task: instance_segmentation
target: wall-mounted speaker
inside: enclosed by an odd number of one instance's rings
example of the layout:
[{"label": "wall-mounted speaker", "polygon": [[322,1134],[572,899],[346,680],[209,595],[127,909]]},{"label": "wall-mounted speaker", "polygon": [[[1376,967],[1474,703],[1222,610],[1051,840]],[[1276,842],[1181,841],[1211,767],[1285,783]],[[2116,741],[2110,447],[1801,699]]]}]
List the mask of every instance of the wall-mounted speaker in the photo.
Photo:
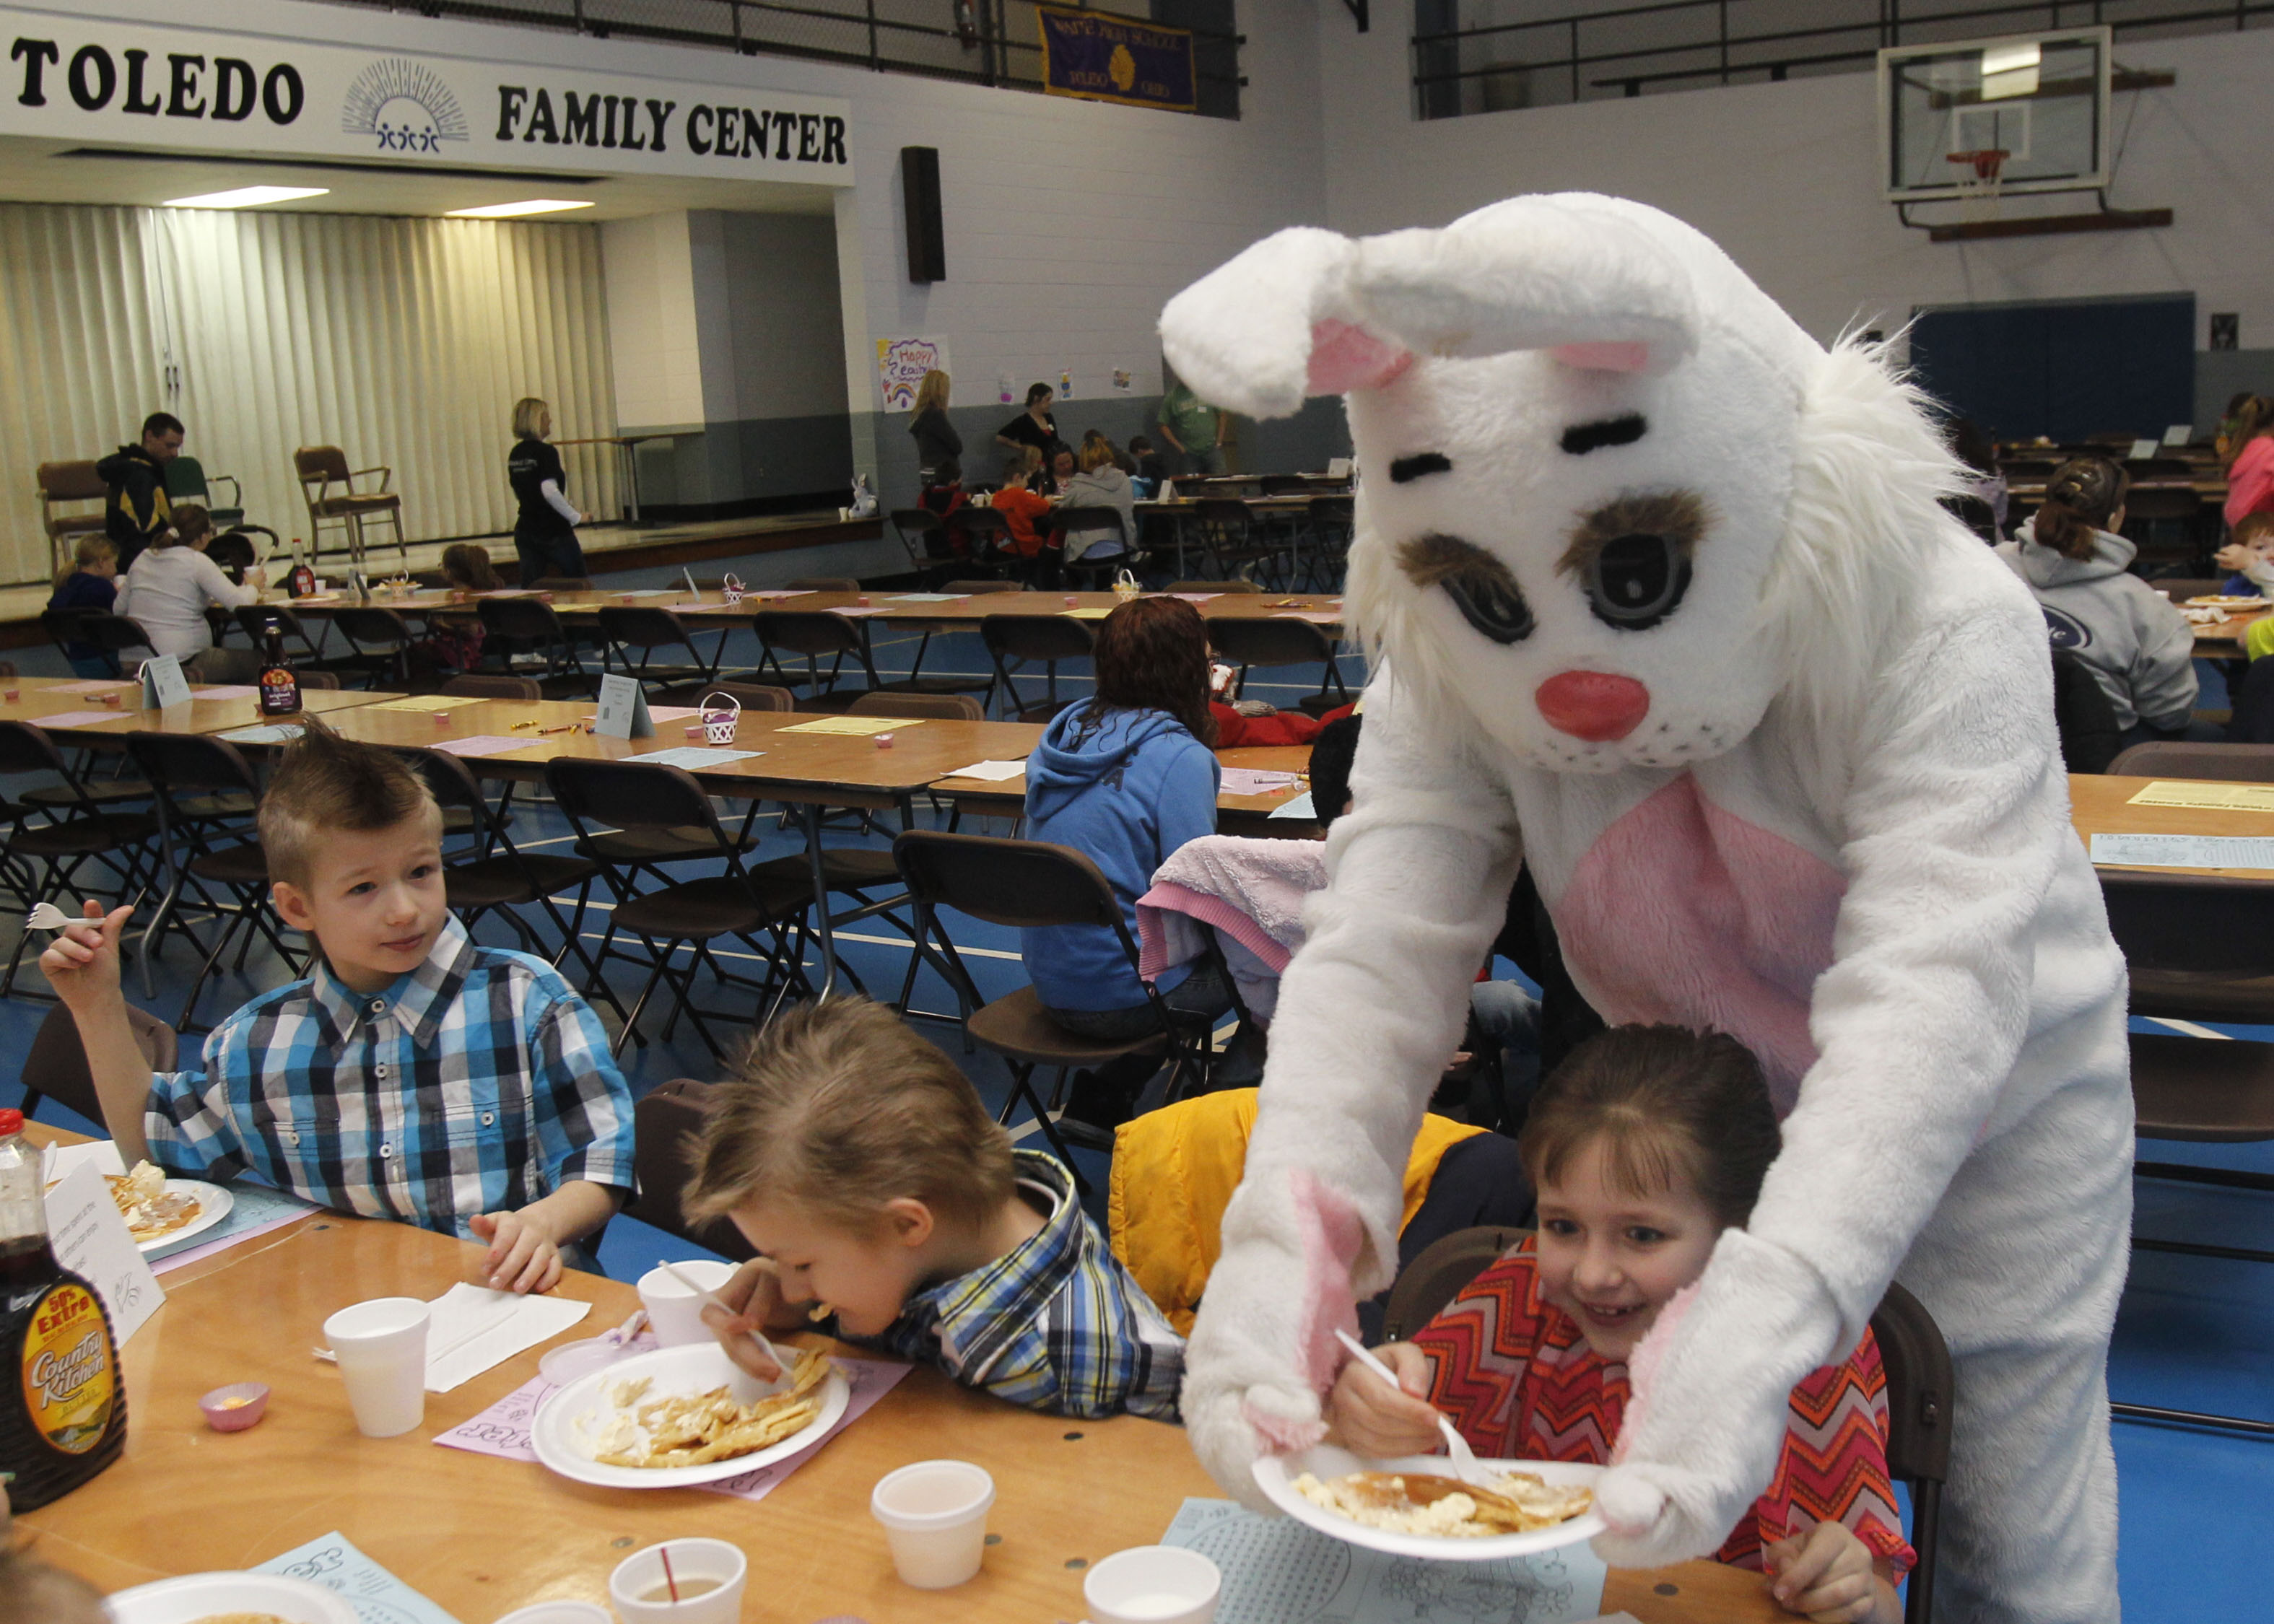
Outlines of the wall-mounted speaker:
[{"label": "wall-mounted speaker", "polygon": [[936,282],[946,277],[937,149],[908,146],[900,151],[909,279],[916,282]]}]

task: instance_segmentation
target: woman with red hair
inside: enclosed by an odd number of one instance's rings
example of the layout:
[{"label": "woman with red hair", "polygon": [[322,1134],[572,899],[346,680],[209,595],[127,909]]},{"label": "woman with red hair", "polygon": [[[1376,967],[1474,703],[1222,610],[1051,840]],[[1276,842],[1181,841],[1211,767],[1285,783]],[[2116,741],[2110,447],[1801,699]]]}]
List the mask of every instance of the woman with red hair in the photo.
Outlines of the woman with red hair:
[{"label": "woman with red hair", "polygon": [[[1133,942],[1137,933],[1135,906],[1163,861],[1187,840],[1215,832],[1219,768],[1211,748],[1216,732],[1209,710],[1209,658],[1203,621],[1189,603],[1160,597],[1123,603],[1101,622],[1095,649],[1096,695],[1059,713],[1028,763],[1025,808],[1029,838],[1073,847],[1096,861],[1112,887]],[[1035,928],[1022,931],[1022,953],[1042,1003],[1057,1022],[1081,1034],[1115,1041],[1133,1040],[1158,1030],[1158,1017],[1116,932],[1094,926]],[[1155,1062],[1142,1061],[1077,1083],[1066,1116],[1104,1133],[1126,1117]],[[1195,970],[1178,966],[1154,983],[1172,1010],[1201,1017],[1230,1009],[1232,995],[1214,962]],[[1099,1142],[1076,1127],[1075,1142]]]}]

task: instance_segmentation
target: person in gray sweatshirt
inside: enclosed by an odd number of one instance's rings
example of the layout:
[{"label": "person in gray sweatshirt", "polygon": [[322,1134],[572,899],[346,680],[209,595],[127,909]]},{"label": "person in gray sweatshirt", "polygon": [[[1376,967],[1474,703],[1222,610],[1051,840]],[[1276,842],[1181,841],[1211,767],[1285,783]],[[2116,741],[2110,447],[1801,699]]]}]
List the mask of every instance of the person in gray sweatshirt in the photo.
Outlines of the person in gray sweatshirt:
[{"label": "person in gray sweatshirt", "polygon": [[2177,607],[2142,579],[2127,572],[2137,549],[2119,534],[2129,481],[2121,468],[2107,459],[2088,457],[2064,462],[2049,481],[2043,506],[1996,552],[2028,585],[2040,604],[2052,647],[2069,650],[2090,669],[2110,701],[2127,744],[2187,734],[2199,685],[2192,663],[2194,630]]}]

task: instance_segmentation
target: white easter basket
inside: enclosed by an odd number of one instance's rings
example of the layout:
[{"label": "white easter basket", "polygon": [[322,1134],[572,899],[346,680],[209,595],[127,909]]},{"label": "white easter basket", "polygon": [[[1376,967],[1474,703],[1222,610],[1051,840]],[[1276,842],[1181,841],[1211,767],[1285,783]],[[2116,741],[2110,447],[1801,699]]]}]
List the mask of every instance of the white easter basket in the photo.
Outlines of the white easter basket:
[{"label": "white easter basket", "polygon": [[722,586],[725,603],[729,605],[736,605],[742,600],[745,590],[744,584],[737,575],[728,573],[723,576]]},{"label": "white easter basket", "polygon": [[1133,600],[1141,595],[1142,590],[1141,585],[1130,569],[1123,568],[1117,575],[1111,588],[1118,600],[1125,603]]},{"label": "white easter basket", "polygon": [[[706,744],[715,747],[731,745],[735,740],[742,706],[740,701],[729,694],[714,691],[704,695],[698,703]],[[713,710],[711,703],[714,699],[723,701],[731,710]]]}]

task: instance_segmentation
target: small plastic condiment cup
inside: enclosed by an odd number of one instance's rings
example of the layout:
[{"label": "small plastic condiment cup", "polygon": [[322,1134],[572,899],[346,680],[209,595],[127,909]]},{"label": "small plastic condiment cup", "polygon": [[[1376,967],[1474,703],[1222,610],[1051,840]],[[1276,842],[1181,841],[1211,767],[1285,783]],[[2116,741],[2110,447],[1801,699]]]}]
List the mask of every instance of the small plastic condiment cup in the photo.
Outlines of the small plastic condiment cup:
[{"label": "small plastic condiment cup", "polygon": [[952,1459],[917,1462],[892,1471],[877,1482],[871,1494],[871,1514],[884,1526],[895,1568],[902,1583],[919,1589],[945,1589],[964,1583],[978,1574],[983,1553],[988,1514],[996,1495],[991,1475],[975,1464]]},{"label": "small plastic condiment cup", "polygon": [[597,1604],[574,1600],[554,1600],[534,1604],[516,1610],[497,1620],[494,1624],[615,1624],[607,1609]]},{"label": "small plastic condiment cup", "polygon": [[[724,1540],[701,1538],[674,1538],[632,1553],[610,1574],[609,1597],[624,1624],[738,1624],[747,1578],[747,1562],[740,1548]],[[681,1600],[671,1601],[661,1553],[667,1548],[670,1560],[669,1578],[683,1588]],[[692,1596],[683,1592],[706,1584],[712,1587]]]},{"label": "small plastic condiment cup", "polygon": [[358,1429],[369,1438],[392,1437],[414,1430],[423,1421],[426,1348],[430,1312],[428,1304],[414,1297],[386,1297],[365,1301],[334,1313],[324,1322],[323,1335],[334,1353]]},{"label": "small plastic condiment cup", "polygon": [[[638,1279],[636,1289],[660,1347],[697,1344],[714,1341],[712,1332],[701,1321],[702,1300],[668,1271],[659,1266]],[[675,1266],[685,1274],[715,1295],[738,1271],[734,1264],[716,1260],[694,1260]]]},{"label": "small plastic condiment cup", "polygon": [[1088,1571],[1082,1590],[1092,1624],[1209,1624],[1215,1614],[1221,1585],[1221,1572],[1211,1560],[1198,1552],[1166,1545],[1127,1549],[1103,1559]]},{"label": "small plastic condiment cup", "polygon": [[217,1432],[230,1432],[249,1429],[262,1418],[271,1391],[266,1384],[248,1381],[226,1385],[208,1392],[199,1400],[200,1408],[208,1425]]},{"label": "small plastic condiment cup", "polygon": [[895,735],[890,732],[874,735],[875,748],[880,750],[891,749],[894,747]]},{"label": "small plastic condiment cup", "polygon": [[1080,598],[1078,594],[1069,593],[1065,596],[1065,604],[1067,608],[1080,607]]},{"label": "small plastic condiment cup", "polygon": [[[115,691],[97,695],[98,703],[110,708],[121,708],[123,702],[123,695]],[[12,692],[9,697],[13,698]]]},{"label": "small plastic condiment cup", "polygon": [[435,726],[446,726],[449,725],[452,714],[447,710],[437,710],[431,713]]},{"label": "small plastic condiment cup", "polygon": [[11,688],[0,691],[0,700],[9,703],[18,703],[20,698],[20,689]]}]

